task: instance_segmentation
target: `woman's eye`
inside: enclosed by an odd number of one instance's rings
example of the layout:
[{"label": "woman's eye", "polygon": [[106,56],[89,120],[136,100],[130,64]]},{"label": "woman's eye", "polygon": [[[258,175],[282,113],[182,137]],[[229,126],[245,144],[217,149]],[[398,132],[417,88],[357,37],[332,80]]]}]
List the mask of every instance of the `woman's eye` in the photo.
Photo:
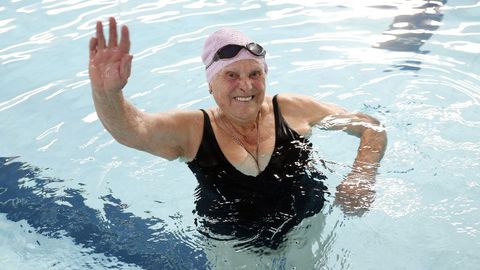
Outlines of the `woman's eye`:
[{"label": "woman's eye", "polygon": [[237,77],[235,73],[229,72],[228,74],[227,72],[227,77],[231,79],[235,79]]},{"label": "woman's eye", "polygon": [[256,72],[252,72],[250,76],[252,78],[257,78],[261,76],[261,72],[259,71],[254,71]]}]

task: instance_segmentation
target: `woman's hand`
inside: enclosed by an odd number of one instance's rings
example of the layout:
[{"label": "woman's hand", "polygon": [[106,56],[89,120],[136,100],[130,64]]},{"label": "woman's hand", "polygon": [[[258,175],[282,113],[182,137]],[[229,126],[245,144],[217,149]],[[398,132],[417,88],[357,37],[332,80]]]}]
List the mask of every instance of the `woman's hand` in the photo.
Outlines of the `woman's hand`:
[{"label": "woman's hand", "polygon": [[93,91],[99,94],[109,94],[119,92],[126,84],[131,72],[131,65],[133,56],[129,55],[130,45],[129,32],[127,26],[121,27],[121,36],[120,43],[118,43],[117,27],[115,19],[112,16],[109,20],[109,39],[107,45],[103,31],[103,24],[99,21],[96,25],[96,37],[91,38],[89,47],[90,53],[89,70],[89,74]]},{"label": "woman's hand", "polygon": [[375,181],[375,173],[367,173],[354,170],[347,175],[344,179],[337,187],[335,200],[335,204],[339,205],[343,212],[348,215],[356,215],[360,216],[367,212],[375,199],[374,183]]}]

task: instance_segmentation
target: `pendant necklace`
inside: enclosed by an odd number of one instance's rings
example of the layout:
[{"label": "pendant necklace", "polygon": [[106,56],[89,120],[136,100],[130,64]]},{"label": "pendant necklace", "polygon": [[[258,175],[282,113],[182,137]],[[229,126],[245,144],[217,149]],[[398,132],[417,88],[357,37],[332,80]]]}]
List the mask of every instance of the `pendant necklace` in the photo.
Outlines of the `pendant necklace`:
[{"label": "pendant necklace", "polygon": [[[242,141],[242,140],[238,138],[235,134],[227,130],[217,123],[217,124],[224,133],[233,139],[235,143],[236,143],[244,149],[253,159],[255,161],[256,167],[259,173],[261,172],[259,162],[259,139],[260,137],[259,126],[260,110],[257,115],[256,122],[256,126],[257,132],[255,155],[250,152]],[[227,126],[236,133],[242,136],[242,137],[246,137],[236,129],[231,123],[228,119],[222,120],[224,119],[220,119],[222,123],[226,126]],[[216,122],[217,117],[216,117],[214,113],[214,118]],[[218,112],[217,110],[217,114],[219,114]]]}]

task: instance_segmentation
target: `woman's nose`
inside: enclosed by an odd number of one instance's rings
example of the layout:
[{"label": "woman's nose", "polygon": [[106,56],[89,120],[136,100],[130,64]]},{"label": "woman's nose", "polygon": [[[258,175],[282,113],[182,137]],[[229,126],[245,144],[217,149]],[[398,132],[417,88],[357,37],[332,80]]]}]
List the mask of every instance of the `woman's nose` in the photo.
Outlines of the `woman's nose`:
[{"label": "woman's nose", "polygon": [[246,77],[248,78],[240,78],[239,85],[240,90],[245,91],[247,91],[251,89],[251,85],[252,85],[250,78]]}]

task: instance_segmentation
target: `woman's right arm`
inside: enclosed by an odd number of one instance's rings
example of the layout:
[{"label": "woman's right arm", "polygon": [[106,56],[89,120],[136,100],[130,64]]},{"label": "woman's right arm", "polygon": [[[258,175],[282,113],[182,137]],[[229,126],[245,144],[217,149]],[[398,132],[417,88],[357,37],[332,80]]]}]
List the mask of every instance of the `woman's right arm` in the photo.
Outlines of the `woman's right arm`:
[{"label": "woman's right arm", "polygon": [[133,56],[129,55],[130,45],[129,32],[127,26],[122,26],[120,43],[118,41],[117,28],[115,18],[109,18],[109,39],[107,44],[103,31],[103,26],[101,22],[97,22],[96,29],[96,37],[91,38],[90,47],[89,73],[92,89],[92,94],[97,114],[102,123],[109,133],[121,144],[157,155],[170,160],[180,157],[191,158],[194,146],[190,145],[195,132],[195,125],[201,122],[201,112],[178,112],[151,114],[140,111],[124,98],[122,91],[127,82],[130,75]]}]

